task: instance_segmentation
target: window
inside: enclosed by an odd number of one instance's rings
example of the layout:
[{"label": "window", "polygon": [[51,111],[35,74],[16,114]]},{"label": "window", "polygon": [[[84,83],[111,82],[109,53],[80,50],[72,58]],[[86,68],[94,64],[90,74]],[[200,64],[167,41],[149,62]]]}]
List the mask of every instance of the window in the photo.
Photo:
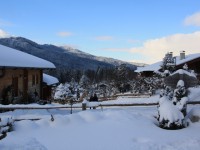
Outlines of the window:
[{"label": "window", "polygon": [[35,75],[32,75],[32,86],[36,84],[35,81]]},{"label": "window", "polygon": [[32,74],[32,86],[39,84],[39,75],[38,74],[34,74],[33,76]]}]

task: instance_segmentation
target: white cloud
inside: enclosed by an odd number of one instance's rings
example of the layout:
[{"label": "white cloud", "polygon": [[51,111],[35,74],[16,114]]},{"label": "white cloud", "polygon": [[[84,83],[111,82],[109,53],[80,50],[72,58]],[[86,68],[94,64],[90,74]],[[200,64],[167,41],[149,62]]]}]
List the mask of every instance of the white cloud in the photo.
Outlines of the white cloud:
[{"label": "white cloud", "polygon": [[185,25],[189,25],[200,26],[200,12],[196,12],[198,13],[192,14],[192,15],[185,18],[184,23]]},{"label": "white cloud", "polygon": [[112,36],[98,36],[94,38],[96,39],[94,40],[103,41],[110,41],[114,39]]},{"label": "white cloud", "polygon": [[0,29],[0,38],[4,38],[9,37],[11,36],[6,32],[4,30]]},{"label": "white cloud", "polygon": [[60,32],[58,32],[57,35],[61,37],[68,37],[73,35],[73,33],[64,31]]},{"label": "white cloud", "polygon": [[143,56],[145,59],[144,63],[149,63],[149,64],[162,60],[162,59],[167,52],[173,52],[175,56],[176,55],[179,55],[179,53],[181,50],[185,50],[187,55],[188,54],[195,53],[199,53],[200,51],[200,31],[198,31],[193,33],[187,34],[176,34],[160,38],[156,39],[152,39],[145,41],[142,47],[135,47],[130,49],[130,52],[135,53],[137,53]]}]

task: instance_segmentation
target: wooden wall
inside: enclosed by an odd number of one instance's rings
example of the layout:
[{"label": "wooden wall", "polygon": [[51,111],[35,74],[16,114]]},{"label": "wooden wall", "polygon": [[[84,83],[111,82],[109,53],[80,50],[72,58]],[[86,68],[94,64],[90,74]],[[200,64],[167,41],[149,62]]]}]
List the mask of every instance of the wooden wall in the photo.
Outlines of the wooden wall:
[{"label": "wooden wall", "polygon": [[[197,77],[200,81],[200,58],[198,58],[193,60],[192,60],[186,63],[187,64],[189,69],[192,70],[196,71],[194,72],[197,73]],[[175,68],[179,69],[182,69],[184,64],[180,64],[182,65],[179,65]]]},{"label": "wooden wall", "polygon": [[35,90],[37,91],[39,98],[41,94],[42,78],[41,73],[42,75],[42,70],[38,69],[5,69],[5,71],[4,75],[0,77],[0,99],[3,99],[5,91],[5,89],[9,87],[9,86],[12,87],[12,96],[16,98],[19,97],[23,97],[23,99],[27,99],[23,102],[28,102],[28,97],[30,94],[34,94]]}]

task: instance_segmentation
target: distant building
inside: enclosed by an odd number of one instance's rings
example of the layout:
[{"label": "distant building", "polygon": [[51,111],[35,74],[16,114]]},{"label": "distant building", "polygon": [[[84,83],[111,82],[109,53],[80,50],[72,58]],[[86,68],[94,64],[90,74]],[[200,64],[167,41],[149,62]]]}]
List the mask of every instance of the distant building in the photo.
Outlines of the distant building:
[{"label": "distant building", "polygon": [[55,65],[52,63],[43,59],[34,56],[14,49],[1,45],[0,46],[0,102],[3,103],[7,104],[12,103],[28,103],[32,101],[37,97],[40,99],[46,98],[43,96],[45,95],[43,87],[43,70],[48,69],[55,69]]},{"label": "distant building", "polygon": [[[193,54],[187,55],[185,55],[185,51],[181,51],[179,56],[174,57],[176,61],[175,64],[176,62],[176,69],[182,69],[185,64],[187,64],[189,69],[192,70],[194,70],[196,74],[197,72],[197,77],[200,81],[200,53]],[[140,73],[144,76],[148,76],[146,77],[152,76],[154,71],[161,71],[162,67],[161,68],[163,61],[160,61],[153,64],[149,65],[148,65],[144,67],[140,67],[135,71],[139,73]],[[171,55],[173,55],[172,52]]]},{"label": "distant building", "polygon": [[46,100],[48,100],[52,98],[52,93],[53,95],[52,91],[52,87],[58,84],[59,83],[58,79],[52,76],[48,75],[44,73],[43,74],[43,81],[42,92],[43,90],[42,94],[42,98]]}]

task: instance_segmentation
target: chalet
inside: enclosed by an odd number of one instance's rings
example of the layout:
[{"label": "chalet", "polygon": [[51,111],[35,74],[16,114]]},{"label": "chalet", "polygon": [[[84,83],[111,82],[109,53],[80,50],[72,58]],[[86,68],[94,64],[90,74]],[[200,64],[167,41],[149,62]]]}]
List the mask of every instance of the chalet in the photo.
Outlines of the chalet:
[{"label": "chalet", "polygon": [[36,97],[40,98],[38,99],[43,99],[45,94],[44,95],[43,81],[45,74],[43,77],[43,70],[48,69],[55,69],[55,65],[52,63],[43,59],[34,56],[14,49],[1,45],[0,46],[0,103],[6,104],[13,103],[29,103],[35,100]]},{"label": "chalet", "polygon": [[[185,51],[181,51],[180,54],[180,56],[173,57],[174,60],[175,58],[175,65],[176,69],[182,69],[185,64],[187,64],[187,65],[190,70],[194,70],[195,73],[197,73],[197,77],[200,81],[200,53],[185,55]],[[158,61],[160,62],[157,62],[153,64],[143,67],[139,67],[136,71],[137,72],[139,72],[144,76],[148,77],[153,75],[153,72],[157,71],[161,71],[161,69],[162,61]],[[173,55],[171,52],[170,55]]]}]

